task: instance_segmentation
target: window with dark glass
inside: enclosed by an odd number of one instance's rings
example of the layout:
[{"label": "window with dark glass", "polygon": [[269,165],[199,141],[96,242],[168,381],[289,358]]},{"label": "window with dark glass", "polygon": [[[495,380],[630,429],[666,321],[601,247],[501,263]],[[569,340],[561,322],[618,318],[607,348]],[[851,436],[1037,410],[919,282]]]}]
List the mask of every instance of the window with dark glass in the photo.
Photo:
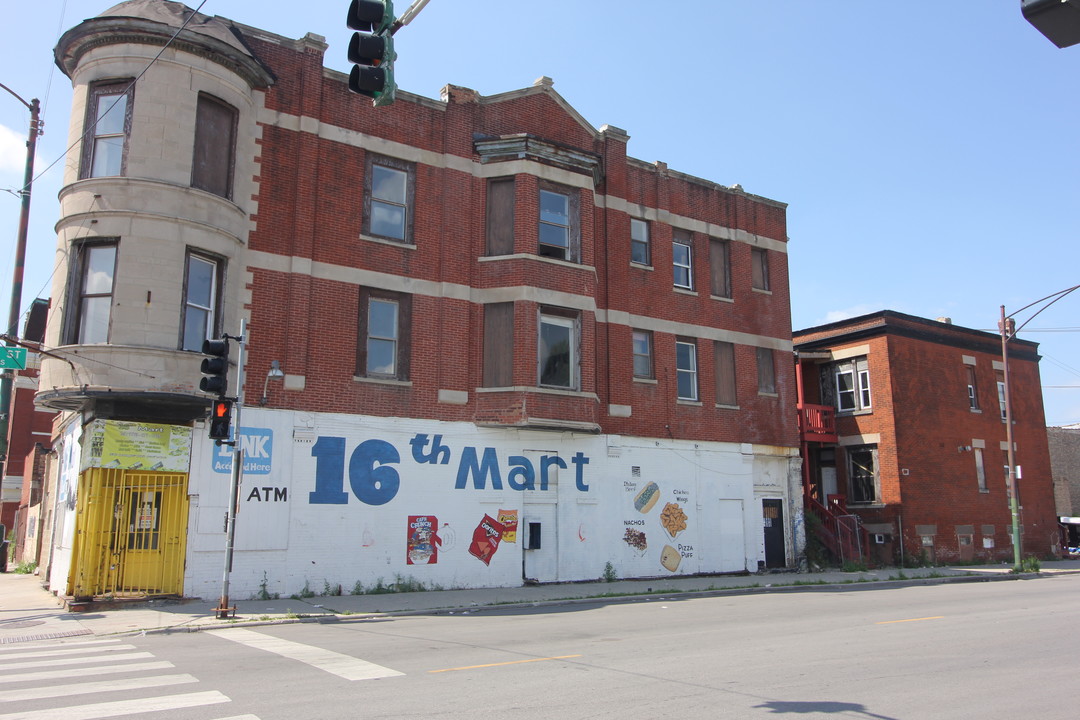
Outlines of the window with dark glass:
[{"label": "window with dark glass", "polygon": [[758,389],[759,393],[772,394],[776,394],[776,384],[775,373],[774,354],[772,350],[768,348],[757,347],[756,350],[758,377]]},{"label": "window with dark glass", "polygon": [[578,341],[577,318],[542,310],[540,317],[538,352],[539,358],[539,385],[569,389],[577,389]]},{"label": "window with dark glass", "polygon": [[633,330],[632,335],[633,376],[637,378],[650,379],[654,377],[653,364],[653,341],[651,332],[639,330]]},{"label": "window with dark glass", "polygon": [[205,93],[199,93],[197,105],[191,186],[231,200],[235,151],[236,120],[237,114],[233,107]]},{"label": "window with dark glass", "polygon": [[117,257],[117,243],[112,243],[85,244],[78,249],[77,275],[73,284],[75,289],[74,300],[75,307],[74,322],[69,327],[67,341],[81,344],[108,343]]},{"label": "window with dark glass", "polygon": [[631,256],[631,262],[639,264],[646,265],[650,265],[650,250],[649,227],[647,221],[630,218]]},{"label": "window with dark glass", "polygon": [[714,362],[716,386],[716,403],[720,405],[734,406],[738,405],[737,394],[734,346],[731,342],[714,341]]},{"label": "window with dark glass", "polygon": [[847,449],[849,484],[849,502],[854,503],[873,503],[877,501],[877,495],[876,446],[855,446]]},{"label": "window with dark glass", "polygon": [[718,297],[731,298],[730,265],[730,250],[728,241],[710,239],[710,268],[711,294]]},{"label": "window with dark glass", "polygon": [[90,87],[83,136],[83,147],[80,178],[119,176],[124,175],[128,134],[130,133],[133,92],[133,80],[120,80],[96,84]]},{"label": "window with dark glass", "polygon": [[979,410],[979,405],[975,369],[972,365],[965,365],[967,380],[967,392],[969,407],[972,410]]},{"label": "window with dark glass", "polygon": [[367,181],[364,198],[365,206],[364,233],[371,236],[412,244],[415,186],[415,166],[411,163],[391,158],[369,154],[367,160]]},{"label": "window with dark glass", "polygon": [[411,296],[404,294],[366,288],[361,289],[357,375],[372,378],[407,380],[409,369],[409,335],[411,308]]},{"label": "window with dark glass", "polygon": [[217,336],[217,314],[219,299],[219,262],[210,257],[190,252],[187,257],[185,276],[184,292],[182,349],[201,352],[203,341]]},{"label": "window with dark glass", "polygon": [[769,275],[768,260],[767,251],[759,248],[751,248],[751,262],[752,288],[767,291],[771,289]]}]

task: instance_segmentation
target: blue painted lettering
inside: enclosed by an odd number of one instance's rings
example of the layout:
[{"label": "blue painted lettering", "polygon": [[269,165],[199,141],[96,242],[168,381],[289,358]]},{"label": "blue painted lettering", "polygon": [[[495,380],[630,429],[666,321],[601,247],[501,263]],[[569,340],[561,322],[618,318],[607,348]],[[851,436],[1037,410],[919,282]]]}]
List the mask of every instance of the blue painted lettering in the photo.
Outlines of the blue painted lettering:
[{"label": "blue painted lettering", "polygon": [[[525,456],[510,456],[509,461],[511,468],[508,473],[507,481],[511,489],[520,491],[531,490],[535,490],[535,471],[531,462]],[[524,479],[521,481],[517,480],[520,477]]]},{"label": "blue painted lettering", "polygon": [[451,454],[449,447],[442,445],[442,435],[435,435],[430,442],[430,450],[424,452],[428,445],[428,434],[417,434],[410,442],[413,458],[417,463],[440,464],[448,464]]},{"label": "blue painted lettering", "polygon": [[354,451],[350,459],[349,470],[350,484],[354,494],[361,502],[371,505],[382,505],[393,499],[397,494],[400,484],[400,478],[398,472],[387,464],[400,462],[400,456],[396,448],[386,441],[372,439],[361,443]]},{"label": "blue painted lettering", "polygon": [[348,496],[344,489],[344,467],[345,437],[319,437],[312,447],[311,453],[316,459],[315,490],[309,493],[309,504],[347,504]]},{"label": "blue painted lettering", "polygon": [[487,476],[491,476],[492,490],[502,490],[502,484],[497,455],[495,449],[490,447],[484,449],[482,465],[478,463],[476,447],[465,447],[462,452],[455,485],[455,489],[465,489],[469,476],[473,477],[473,488],[480,490],[485,489]]}]

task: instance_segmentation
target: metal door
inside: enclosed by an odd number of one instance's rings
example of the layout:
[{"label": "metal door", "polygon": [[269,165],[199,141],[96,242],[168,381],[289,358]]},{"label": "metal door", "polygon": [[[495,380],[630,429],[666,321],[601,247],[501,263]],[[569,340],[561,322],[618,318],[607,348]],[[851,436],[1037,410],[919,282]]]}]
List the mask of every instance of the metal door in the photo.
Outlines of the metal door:
[{"label": "metal door", "polygon": [[765,552],[765,562],[767,568],[781,568],[786,567],[785,535],[782,502],[778,499],[762,499],[763,513],[763,525]]},{"label": "metal door", "polygon": [[83,488],[78,497],[76,536],[69,593],[76,597],[111,596],[182,595],[188,505],[187,496],[187,474],[148,472],[115,469],[93,468],[85,472],[80,482]]}]

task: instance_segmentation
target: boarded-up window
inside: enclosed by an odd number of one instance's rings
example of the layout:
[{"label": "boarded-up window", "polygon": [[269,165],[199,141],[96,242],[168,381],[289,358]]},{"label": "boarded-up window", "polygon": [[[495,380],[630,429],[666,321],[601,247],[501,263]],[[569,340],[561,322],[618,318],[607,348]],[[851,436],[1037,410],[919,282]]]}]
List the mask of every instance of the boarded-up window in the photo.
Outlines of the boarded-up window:
[{"label": "boarded-up window", "polygon": [[767,253],[764,249],[753,248],[751,252],[752,276],[752,287],[755,289],[769,291],[770,287]]},{"label": "boarded-up window", "polygon": [[492,256],[511,254],[514,250],[514,214],[515,184],[513,178],[498,178],[489,181],[487,192],[487,254]]},{"label": "boarded-up window", "polygon": [[716,404],[732,406],[737,405],[736,375],[735,368],[734,345],[728,342],[716,341],[714,345],[714,360],[716,387]]},{"label": "boarded-up window", "polygon": [[772,349],[758,347],[756,352],[757,358],[758,382],[758,389],[760,393],[775,394],[776,390],[774,356]]},{"label": "boarded-up window", "polygon": [[509,302],[484,305],[484,312],[483,383],[484,387],[507,387],[513,385],[513,334],[514,304]]},{"label": "boarded-up window", "polygon": [[718,297],[731,298],[729,251],[729,242],[720,240],[710,239],[710,260],[711,294]]},{"label": "boarded-up window", "polygon": [[200,94],[198,98],[196,121],[191,186],[227,198],[231,198],[235,149],[236,113],[234,108],[206,94]]}]

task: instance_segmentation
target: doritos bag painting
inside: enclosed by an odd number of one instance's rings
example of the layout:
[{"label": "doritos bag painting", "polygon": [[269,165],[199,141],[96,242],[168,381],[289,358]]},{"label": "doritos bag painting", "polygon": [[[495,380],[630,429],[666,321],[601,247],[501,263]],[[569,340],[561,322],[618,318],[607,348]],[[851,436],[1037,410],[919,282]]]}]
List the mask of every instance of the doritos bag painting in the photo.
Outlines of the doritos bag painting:
[{"label": "doritos bag painting", "polygon": [[498,548],[500,541],[505,530],[504,526],[486,513],[482,520],[474,531],[472,541],[468,551],[487,565]]}]

